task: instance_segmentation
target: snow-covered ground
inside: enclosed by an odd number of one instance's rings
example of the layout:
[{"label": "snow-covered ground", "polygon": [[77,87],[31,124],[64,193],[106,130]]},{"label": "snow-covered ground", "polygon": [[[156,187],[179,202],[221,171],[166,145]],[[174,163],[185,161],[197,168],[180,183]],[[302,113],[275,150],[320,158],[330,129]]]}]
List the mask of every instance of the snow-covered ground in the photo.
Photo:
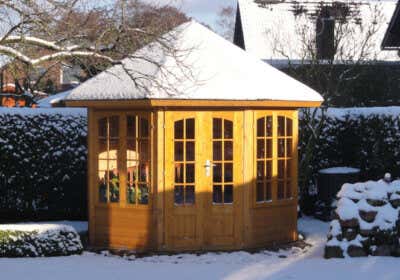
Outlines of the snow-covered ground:
[{"label": "snow-covered ground", "polygon": [[81,256],[27,259],[0,259],[0,278],[9,280],[16,279],[20,280],[31,279],[49,280],[94,279],[98,280],[155,279],[277,279],[331,280],[342,279],[365,280],[374,279],[396,280],[400,278],[399,259],[394,258],[376,257],[325,260],[322,256],[329,225],[325,223],[309,218],[299,219],[299,229],[307,236],[307,241],[314,246],[305,249],[293,248],[287,251],[273,252],[266,251],[254,254],[244,252],[226,253],[210,253],[198,256],[187,254],[172,256],[161,256],[133,259],[85,253]]}]

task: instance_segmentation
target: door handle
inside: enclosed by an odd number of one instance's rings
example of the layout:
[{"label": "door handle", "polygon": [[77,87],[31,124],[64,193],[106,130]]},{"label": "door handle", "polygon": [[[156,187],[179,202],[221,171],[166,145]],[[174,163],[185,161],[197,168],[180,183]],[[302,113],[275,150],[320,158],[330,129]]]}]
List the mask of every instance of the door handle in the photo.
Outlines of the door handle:
[{"label": "door handle", "polygon": [[215,166],[215,164],[212,164],[210,160],[206,160],[206,162],[204,166],[205,168],[206,176],[209,177],[210,175],[211,167]]}]

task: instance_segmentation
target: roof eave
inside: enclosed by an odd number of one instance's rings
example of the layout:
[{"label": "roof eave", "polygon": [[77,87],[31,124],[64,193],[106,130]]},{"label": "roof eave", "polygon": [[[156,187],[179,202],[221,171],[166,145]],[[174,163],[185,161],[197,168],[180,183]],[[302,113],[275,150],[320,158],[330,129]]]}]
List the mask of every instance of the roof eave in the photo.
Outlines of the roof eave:
[{"label": "roof eave", "polygon": [[143,99],[139,100],[65,100],[66,106],[69,107],[83,107],[105,109],[141,108],[143,109],[160,108],[261,108],[304,108],[319,107],[322,103],[322,101],[304,101],[274,100],[203,100],[181,99],[177,100],[171,99]]}]

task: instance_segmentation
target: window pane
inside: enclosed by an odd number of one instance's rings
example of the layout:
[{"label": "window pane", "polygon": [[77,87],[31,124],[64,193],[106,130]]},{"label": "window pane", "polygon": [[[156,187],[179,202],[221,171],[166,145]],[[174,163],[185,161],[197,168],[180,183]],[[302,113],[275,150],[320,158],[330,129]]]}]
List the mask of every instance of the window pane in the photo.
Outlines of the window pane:
[{"label": "window pane", "polygon": [[232,121],[224,120],[224,138],[227,139],[232,139],[233,137],[233,123]]},{"label": "window pane", "polygon": [[132,139],[133,140],[127,140],[127,160],[138,160],[138,156],[136,148],[136,140]]},{"label": "window pane", "polygon": [[115,202],[119,202],[119,177],[117,173],[118,172],[110,171],[109,174],[109,194],[110,202],[115,203]]},{"label": "window pane", "polygon": [[277,196],[278,194],[278,199],[283,199],[284,197],[284,182],[282,181],[278,181],[278,189]]},{"label": "window pane", "polygon": [[103,140],[99,140],[98,143],[99,147],[98,148],[99,155],[99,159],[107,159],[108,157],[107,144],[107,140],[105,139]]},{"label": "window pane", "polygon": [[278,139],[278,157],[285,157],[285,139]]},{"label": "window pane", "polygon": [[195,159],[195,143],[193,142],[186,142],[186,161],[194,161]]},{"label": "window pane", "polygon": [[291,188],[291,183],[292,182],[288,181],[286,183],[286,198],[290,198],[292,197]]},{"label": "window pane", "polygon": [[175,186],[174,189],[174,203],[178,205],[182,205],[184,202],[184,187],[182,186]]},{"label": "window pane", "polygon": [[271,180],[272,178],[272,161],[266,161],[266,178],[267,180]]},{"label": "window pane", "polygon": [[278,119],[278,136],[285,136],[285,117],[279,116]]},{"label": "window pane", "polygon": [[257,182],[256,189],[256,201],[259,202],[263,202],[264,200],[264,186],[263,182]]},{"label": "window pane", "polygon": [[102,138],[106,138],[107,136],[107,118],[103,118],[98,121],[98,136]]},{"label": "window pane", "polygon": [[224,203],[233,203],[233,185],[225,185],[224,188]]},{"label": "window pane", "polygon": [[186,139],[194,139],[195,137],[195,120],[193,119],[187,119],[186,122]]},{"label": "window pane", "polygon": [[183,142],[175,142],[174,155],[174,160],[177,161],[183,161]]},{"label": "window pane", "polygon": [[233,160],[233,145],[232,141],[225,141],[224,144],[224,160],[231,161],[229,160]]},{"label": "window pane", "polygon": [[195,202],[195,187],[193,186],[186,186],[185,199],[185,204],[194,204]]},{"label": "window pane", "polygon": [[119,136],[119,117],[117,116],[113,116],[109,118],[109,129],[110,137],[113,138],[118,138]]},{"label": "window pane", "polygon": [[99,190],[99,202],[102,203],[106,203],[107,201],[107,177],[106,179],[107,172],[105,171],[99,171],[99,184],[98,182]]},{"label": "window pane", "polygon": [[139,174],[139,181],[142,182],[148,182],[149,180],[149,165],[146,163],[142,163],[141,165],[140,163]]},{"label": "window pane", "polygon": [[233,182],[233,164],[231,163],[225,163],[224,166],[224,182]]},{"label": "window pane", "polygon": [[265,149],[264,145],[265,141],[264,139],[258,139],[257,142],[257,158],[260,159],[266,158],[265,157]]},{"label": "window pane", "polygon": [[285,164],[285,160],[279,160],[278,163],[278,177],[279,179],[283,179],[284,178]]},{"label": "window pane", "polygon": [[287,179],[289,179],[292,177],[291,170],[292,172],[291,164],[292,166],[292,162],[291,160],[287,160],[286,163],[286,173]]},{"label": "window pane", "polygon": [[272,199],[272,187],[271,182],[267,182],[266,185],[266,201],[271,201]]},{"label": "window pane", "polygon": [[148,120],[144,118],[140,118],[140,132],[139,137],[149,137],[149,125]]},{"label": "window pane", "polygon": [[221,139],[222,137],[222,119],[218,118],[213,118],[213,139]]},{"label": "window pane", "polygon": [[286,130],[286,135],[288,136],[292,136],[293,134],[293,127],[292,120],[288,118],[285,120],[287,121],[286,124],[287,125]]},{"label": "window pane", "polygon": [[119,141],[117,140],[111,140],[109,141],[109,145],[108,158],[111,159],[117,159],[117,151],[119,147]]},{"label": "window pane", "polygon": [[183,124],[184,124],[183,120],[179,120],[181,121],[176,121],[174,125],[174,138],[177,139],[183,139],[183,130],[184,128]]},{"label": "window pane", "polygon": [[214,185],[213,188],[213,203],[222,203],[222,186],[218,185],[219,186]]},{"label": "window pane", "polygon": [[272,116],[268,116],[267,118],[266,116],[266,136],[268,137],[272,137],[273,131],[273,121]]},{"label": "window pane", "polygon": [[264,162],[262,161],[258,161],[257,164],[257,179],[259,180],[263,180],[264,178]]},{"label": "window pane", "polygon": [[136,202],[136,192],[135,185],[133,184],[128,184],[127,191],[127,203],[130,204],[135,204]]},{"label": "window pane", "polygon": [[139,160],[142,161],[149,161],[150,157],[149,152],[149,141],[147,140],[141,140],[139,143],[140,150],[139,151]]},{"label": "window pane", "polygon": [[222,182],[222,164],[220,163],[216,163],[218,164],[214,164],[213,169],[213,182],[217,183]]},{"label": "window pane", "polygon": [[127,119],[127,136],[132,138],[136,138],[136,117],[134,116],[128,116]]},{"label": "window pane", "polygon": [[186,164],[186,183],[194,183],[195,181],[195,165],[193,164]]},{"label": "window pane", "polygon": [[175,163],[175,182],[178,183],[183,183],[184,181],[184,168],[183,170],[184,164],[180,163]]},{"label": "window pane", "polygon": [[286,144],[286,153],[287,153],[286,155],[287,157],[291,157],[292,155],[292,140],[290,139],[285,140],[287,141]]},{"label": "window pane", "polygon": [[213,159],[214,161],[218,161],[222,160],[222,142],[220,141],[214,141],[213,144]]},{"label": "window pane", "polygon": [[147,185],[139,185],[138,190],[138,203],[142,205],[146,205],[148,204],[149,196],[149,190]]},{"label": "window pane", "polygon": [[266,142],[266,150],[267,150],[266,154],[266,158],[272,158],[273,149],[272,147],[272,143],[273,143],[272,139],[267,139]]},{"label": "window pane", "polygon": [[264,132],[265,127],[265,123],[264,121],[265,119],[263,118],[261,118],[257,120],[257,136],[260,137],[264,137],[265,135],[265,130]]}]

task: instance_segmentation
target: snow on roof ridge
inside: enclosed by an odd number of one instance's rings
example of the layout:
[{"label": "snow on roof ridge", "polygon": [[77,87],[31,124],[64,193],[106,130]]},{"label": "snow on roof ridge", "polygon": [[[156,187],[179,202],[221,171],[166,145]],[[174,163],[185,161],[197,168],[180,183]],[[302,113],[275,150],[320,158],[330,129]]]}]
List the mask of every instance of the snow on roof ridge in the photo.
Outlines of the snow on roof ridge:
[{"label": "snow on roof ridge", "polygon": [[[294,101],[323,101],[322,97],[316,92],[307,86],[297,81],[227,41],[196,21],[192,20],[181,25],[169,32],[165,36],[178,34],[176,41],[176,48],[190,51],[181,56],[184,66],[179,66],[174,58],[163,52],[162,48],[156,43],[148,45],[134,53],[136,54],[145,55],[162,63],[166,71],[161,71],[147,62],[127,58],[123,60],[123,65],[116,65],[85,82],[73,90],[66,100],[103,100],[166,99],[230,100],[271,100]],[[172,84],[177,87],[179,94],[173,95],[166,93],[163,88],[154,86],[154,82],[149,82],[149,92],[137,87],[124,69],[132,70],[131,75],[137,75],[137,71],[154,76],[158,84],[165,85]],[[182,68],[190,68],[190,75],[183,72]],[[187,77],[191,75],[196,78],[192,79]]]}]

